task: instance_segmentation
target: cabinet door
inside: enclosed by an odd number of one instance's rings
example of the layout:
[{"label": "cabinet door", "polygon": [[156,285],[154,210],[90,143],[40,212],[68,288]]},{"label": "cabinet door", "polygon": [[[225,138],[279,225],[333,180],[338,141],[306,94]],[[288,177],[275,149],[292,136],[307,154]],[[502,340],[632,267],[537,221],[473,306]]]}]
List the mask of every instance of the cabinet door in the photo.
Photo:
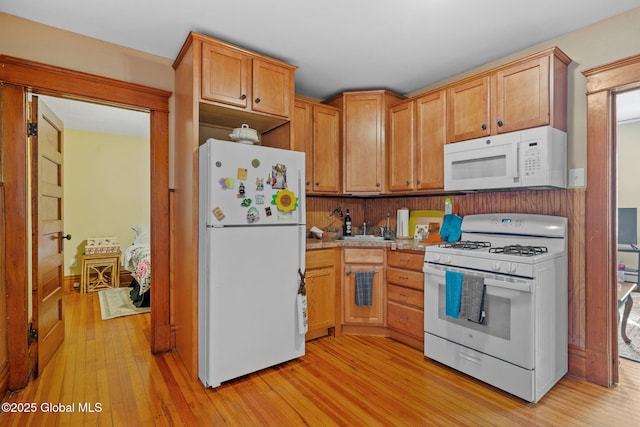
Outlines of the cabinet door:
[{"label": "cabinet door", "polygon": [[290,113],[291,103],[293,99],[293,71],[285,67],[266,61],[255,58],[253,60],[253,72],[252,76],[253,82],[252,110],[274,115],[289,117]]},{"label": "cabinet door", "polygon": [[329,107],[319,105],[315,105],[313,111],[313,148],[312,152],[313,170],[313,191],[323,193],[338,193],[340,190],[340,170],[341,166],[340,145],[340,111]]},{"label": "cabinet door", "polygon": [[345,192],[349,193],[368,192],[381,192],[383,188],[383,179],[384,162],[383,151],[384,147],[383,134],[383,97],[379,94],[356,94],[345,96],[344,109],[344,132],[345,154],[344,168],[345,178]]},{"label": "cabinet door", "polygon": [[539,126],[547,125],[550,121],[549,115],[550,105],[549,56],[534,59],[496,72],[496,101],[497,115],[494,123],[498,133],[502,133]]},{"label": "cabinet door", "polygon": [[388,191],[395,192],[410,191],[415,189],[414,172],[414,118],[415,102],[406,102],[389,108],[388,153]]},{"label": "cabinet door", "polygon": [[[385,301],[384,272],[384,268],[380,266],[366,265],[345,265],[345,280],[343,300],[344,314],[343,319],[345,323],[365,324],[374,325],[384,325],[385,321],[384,317]],[[356,272],[363,271],[372,271],[375,267],[375,273],[373,276],[372,301],[372,306],[362,306],[356,305],[355,299],[356,291]]]},{"label": "cabinet door", "polygon": [[449,142],[454,142],[490,135],[490,80],[489,76],[483,76],[453,87],[447,90],[447,106],[448,138]]},{"label": "cabinet door", "polygon": [[306,270],[306,281],[308,312],[308,330],[311,331],[324,328],[335,327],[335,271],[333,266],[312,270]]},{"label": "cabinet door", "polygon": [[312,191],[312,182],[314,169],[313,160],[313,104],[297,100],[295,102],[291,124],[293,128],[293,139],[291,147],[294,151],[305,151],[305,169],[306,175],[305,180],[306,192],[309,193]]},{"label": "cabinet door", "polygon": [[421,190],[444,189],[444,146],[446,142],[446,92],[442,90],[419,98],[415,101],[416,109],[416,135],[415,139],[416,173],[416,189]]},{"label": "cabinet door", "polygon": [[202,43],[202,68],[201,97],[206,100],[224,103],[229,105],[246,108],[251,95],[249,87],[251,68],[251,57],[240,52],[214,44]]}]

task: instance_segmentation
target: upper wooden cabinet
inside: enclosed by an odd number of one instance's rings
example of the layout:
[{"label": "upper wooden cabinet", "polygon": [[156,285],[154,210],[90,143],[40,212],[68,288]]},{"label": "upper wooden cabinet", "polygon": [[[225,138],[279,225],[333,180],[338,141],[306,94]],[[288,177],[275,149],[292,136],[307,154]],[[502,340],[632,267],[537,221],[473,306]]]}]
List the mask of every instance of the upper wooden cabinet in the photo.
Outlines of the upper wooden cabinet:
[{"label": "upper wooden cabinet", "polygon": [[389,110],[388,155],[387,169],[388,173],[388,192],[409,192],[427,190],[443,190],[443,148],[446,141],[445,109],[446,105],[445,90],[439,90],[393,106]]},{"label": "upper wooden cabinet", "polygon": [[175,78],[193,80],[193,88],[195,96],[199,102],[200,121],[231,128],[239,127],[244,122],[261,132],[267,132],[289,121],[293,111],[295,66],[250,51],[216,39],[197,34],[191,32],[174,64],[175,69],[189,69],[194,74],[182,76],[179,72]]},{"label": "upper wooden cabinet", "polygon": [[343,151],[344,193],[356,194],[361,193],[380,193],[385,191],[385,133],[387,117],[387,110],[391,105],[404,99],[404,97],[385,90],[371,91],[347,92],[338,95],[324,102],[342,110],[343,118]]},{"label": "upper wooden cabinet", "polygon": [[448,136],[449,142],[455,142],[488,135],[490,134],[490,80],[489,76],[481,76],[456,85],[447,90],[448,106]]},{"label": "upper wooden cabinet", "polygon": [[453,142],[540,126],[549,125],[562,130],[566,130],[567,80],[567,68],[571,60],[559,48],[551,48],[482,74],[474,76],[451,85],[447,90],[447,102],[448,142]]},{"label": "upper wooden cabinet", "polygon": [[340,110],[333,107],[296,98],[292,122],[293,130],[293,138],[292,149],[306,152],[306,194],[339,193],[341,188],[340,182],[341,164],[340,137]]}]

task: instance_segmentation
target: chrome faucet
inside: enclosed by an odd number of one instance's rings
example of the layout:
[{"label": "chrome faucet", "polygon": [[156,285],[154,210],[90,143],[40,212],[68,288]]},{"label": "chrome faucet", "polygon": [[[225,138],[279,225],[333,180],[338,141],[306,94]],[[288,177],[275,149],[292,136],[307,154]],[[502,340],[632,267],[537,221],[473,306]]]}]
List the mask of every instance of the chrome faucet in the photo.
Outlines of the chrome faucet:
[{"label": "chrome faucet", "polygon": [[366,222],[363,222],[362,233],[362,235],[366,235],[367,230],[367,226]]}]

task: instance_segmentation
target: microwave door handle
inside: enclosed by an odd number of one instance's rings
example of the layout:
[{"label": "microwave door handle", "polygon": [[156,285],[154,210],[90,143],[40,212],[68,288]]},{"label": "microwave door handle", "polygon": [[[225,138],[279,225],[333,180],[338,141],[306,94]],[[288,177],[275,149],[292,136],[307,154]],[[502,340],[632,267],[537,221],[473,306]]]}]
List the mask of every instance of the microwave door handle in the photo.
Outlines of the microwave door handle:
[{"label": "microwave door handle", "polygon": [[514,182],[517,182],[519,177],[519,150],[520,142],[512,144],[512,176],[514,180]]}]

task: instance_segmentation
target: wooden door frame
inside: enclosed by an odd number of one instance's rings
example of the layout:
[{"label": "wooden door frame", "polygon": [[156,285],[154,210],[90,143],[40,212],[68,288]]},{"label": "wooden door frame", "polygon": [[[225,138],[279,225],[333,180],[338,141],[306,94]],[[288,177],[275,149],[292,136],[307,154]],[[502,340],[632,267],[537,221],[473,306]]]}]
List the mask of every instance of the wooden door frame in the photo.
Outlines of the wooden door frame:
[{"label": "wooden door frame", "polygon": [[76,100],[83,100],[150,113],[151,233],[151,254],[154,261],[153,278],[153,291],[151,295],[151,352],[156,353],[170,350],[171,340],[169,288],[170,263],[169,242],[170,223],[169,214],[169,100],[171,92],[8,56],[0,55],[0,82],[3,86],[0,102],[0,133],[2,152],[2,168],[5,196],[9,202],[5,206],[6,247],[5,252],[9,365],[9,388],[13,390],[23,388],[28,384],[28,347],[27,342],[28,320],[27,293],[28,283],[27,268],[28,246],[27,225],[30,220],[27,214],[28,200],[27,195],[28,181],[26,140],[26,91]]},{"label": "wooden door frame", "polygon": [[617,300],[616,296],[617,220],[617,179],[615,107],[615,97],[617,93],[640,88],[640,55],[583,71],[583,75],[587,78],[587,155],[586,228],[586,267],[585,372],[587,380],[607,387],[618,381],[618,351],[614,345],[617,340]]}]

